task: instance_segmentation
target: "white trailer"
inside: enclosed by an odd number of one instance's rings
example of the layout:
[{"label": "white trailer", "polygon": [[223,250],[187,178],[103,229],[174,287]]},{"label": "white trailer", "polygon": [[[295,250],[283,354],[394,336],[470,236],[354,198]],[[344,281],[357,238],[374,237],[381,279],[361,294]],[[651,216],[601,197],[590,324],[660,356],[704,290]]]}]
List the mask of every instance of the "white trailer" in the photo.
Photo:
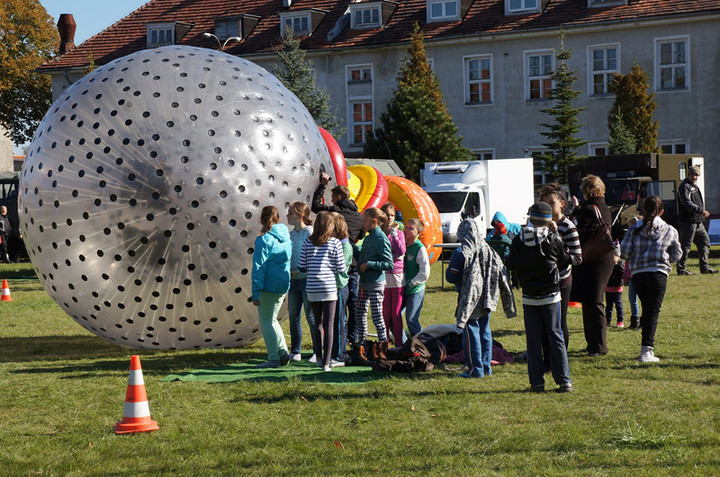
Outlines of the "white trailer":
[{"label": "white trailer", "polygon": [[428,193],[438,208],[442,225],[444,243],[457,243],[457,228],[464,218],[470,217],[477,221],[482,230],[488,230],[493,227],[490,223],[494,214],[499,211],[503,213],[509,222],[525,224],[528,209],[534,201],[533,158],[520,158],[518,159],[501,159],[454,162],[426,163],[421,173],[421,185]]}]

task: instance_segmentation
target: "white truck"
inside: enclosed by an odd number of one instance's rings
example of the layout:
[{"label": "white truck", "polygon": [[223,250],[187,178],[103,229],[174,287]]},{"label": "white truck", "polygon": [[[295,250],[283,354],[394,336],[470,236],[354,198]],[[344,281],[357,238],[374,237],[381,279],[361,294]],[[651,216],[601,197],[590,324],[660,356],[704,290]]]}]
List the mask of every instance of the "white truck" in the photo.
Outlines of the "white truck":
[{"label": "white truck", "polygon": [[421,185],[435,203],[440,214],[444,243],[457,243],[457,227],[467,217],[473,218],[484,231],[492,228],[491,221],[494,214],[499,211],[503,213],[509,222],[525,224],[528,209],[534,202],[533,158],[479,160],[463,162],[427,162],[421,172]]}]

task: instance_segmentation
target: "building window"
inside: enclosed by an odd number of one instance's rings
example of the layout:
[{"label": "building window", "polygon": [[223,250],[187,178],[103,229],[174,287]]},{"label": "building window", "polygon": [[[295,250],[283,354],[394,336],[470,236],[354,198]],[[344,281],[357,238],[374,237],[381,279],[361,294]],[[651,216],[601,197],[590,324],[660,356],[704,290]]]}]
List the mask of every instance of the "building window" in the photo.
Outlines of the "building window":
[{"label": "building window", "polygon": [[492,75],[492,55],[484,55],[486,56],[469,57],[465,58],[465,103],[469,105],[480,104],[491,104],[493,100]]},{"label": "building window", "polygon": [[472,149],[471,151],[474,156],[479,160],[491,160],[495,158],[495,150],[493,149]]},{"label": "building window", "polygon": [[553,152],[542,147],[526,147],[526,156],[533,158],[534,180],[534,187],[536,190],[543,185],[547,184],[549,181],[549,174],[542,171],[542,169],[544,162],[540,157],[542,155],[549,155]]},{"label": "building window", "polygon": [[428,14],[428,22],[438,21],[459,20],[459,9],[458,0],[428,0],[427,6]]},{"label": "building window", "polygon": [[539,0],[506,0],[506,4],[508,13],[515,13],[533,11],[537,11],[539,7]]},{"label": "building window", "polygon": [[611,45],[588,46],[588,70],[590,70],[588,91],[593,95],[605,95],[610,94],[610,86],[612,82],[614,74],[619,72],[619,44]]},{"label": "building window", "polygon": [[354,65],[346,67],[346,93],[348,109],[348,144],[355,147],[362,146],[366,143],[368,135],[372,133],[374,124],[373,119],[374,106],[373,95],[373,72],[372,65]]},{"label": "building window", "polygon": [[526,78],[526,99],[531,100],[551,99],[553,85],[552,76],[554,69],[554,51],[549,50],[538,52],[525,52]]},{"label": "building window", "polygon": [[351,28],[355,29],[380,27],[380,5],[374,5],[369,7],[365,6],[359,6],[351,5]]},{"label": "building window", "polygon": [[240,26],[240,19],[234,19],[232,20],[224,20],[215,22],[215,34],[219,40],[223,41],[229,38],[234,37],[241,37]]},{"label": "building window", "polygon": [[161,46],[174,44],[174,23],[166,23],[164,24],[153,24],[147,26],[147,46]]},{"label": "building window", "polygon": [[660,141],[659,144],[662,154],[687,154],[689,150],[688,142],[684,141]]},{"label": "building window", "polygon": [[297,36],[306,35],[310,35],[310,18],[309,13],[303,13],[303,15],[283,16],[281,23],[282,27],[282,36],[284,37],[288,28]]},{"label": "building window", "polygon": [[591,156],[603,156],[607,155],[608,151],[608,143],[589,143],[588,146],[588,154]]},{"label": "building window", "polygon": [[351,102],[352,112],[352,141],[353,145],[360,145],[365,144],[368,136],[371,133],[373,124],[372,106],[372,102]]},{"label": "building window", "polygon": [[682,37],[678,38],[656,39],[656,57],[655,66],[656,90],[664,90],[685,89],[689,88],[689,37]]},{"label": "building window", "polygon": [[349,73],[349,77],[348,81],[353,83],[362,82],[372,82],[372,69],[369,67],[358,67],[350,69]]}]

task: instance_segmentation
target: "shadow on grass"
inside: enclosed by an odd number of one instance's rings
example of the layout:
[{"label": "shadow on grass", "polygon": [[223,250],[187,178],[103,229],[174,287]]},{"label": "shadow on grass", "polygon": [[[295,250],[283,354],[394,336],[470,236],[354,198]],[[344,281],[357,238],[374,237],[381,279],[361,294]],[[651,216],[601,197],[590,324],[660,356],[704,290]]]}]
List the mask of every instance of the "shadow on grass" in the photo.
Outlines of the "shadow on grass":
[{"label": "shadow on grass", "polygon": [[37,281],[38,278],[33,268],[26,265],[12,264],[8,264],[0,266],[0,278],[5,279],[11,282],[21,280],[28,280]]}]

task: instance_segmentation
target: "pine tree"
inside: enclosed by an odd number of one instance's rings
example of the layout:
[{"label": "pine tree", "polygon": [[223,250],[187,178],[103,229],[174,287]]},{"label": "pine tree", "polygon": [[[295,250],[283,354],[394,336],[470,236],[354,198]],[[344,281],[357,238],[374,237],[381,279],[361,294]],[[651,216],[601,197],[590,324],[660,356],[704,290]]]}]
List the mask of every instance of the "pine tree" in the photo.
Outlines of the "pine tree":
[{"label": "pine tree", "polygon": [[424,47],[423,36],[419,26],[415,25],[407,55],[403,58],[401,69],[398,76],[398,86],[385,113],[380,116],[381,126],[368,138],[364,151],[365,157],[394,159],[409,178],[415,181],[419,181],[419,172],[425,162],[457,161],[472,160],[474,157],[470,151],[462,145],[462,139],[458,134],[458,130],[447,110],[437,77],[430,67]]},{"label": "pine tree", "polygon": [[625,75],[615,74],[609,89],[615,94],[615,101],[608,115],[608,125],[616,114],[620,115],[625,126],[635,139],[635,153],[651,153],[658,152],[658,135],[659,121],[653,121],[653,115],[656,105],[654,98],[654,93],[649,94],[649,79],[647,75],[638,64],[634,63],[629,74]]},{"label": "pine tree", "polygon": [[52,18],[38,0],[15,0],[0,2],[0,30],[2,38],[0,42],[0,124],[9,131],[15,144],[21,144],[29,140],[51,104],[50,78],[46,75],[35,72],[36,68],[53,56],[59,43],[59,37]]},{"label": "pine tree", "polygon": [[555,101],[552,107],[540,110],[555,119],[554,123],[540,123],[548,131],[540,133],[551,141],[543,145],[549,148],[550,153],[539,156],[542,161],[541,170],[549,175],[552,179],[561,183],[566,183],[568,166],[578,163],[586,156],[577,155],[577,149],[588,142],[575,136],[582,126],[576,116],[586,108],[573,108],[573,100],[579,96],[580,92],[572,89],[573,84],[577,79],[575,72],[568,69],[567,62],[572,56],[572,49],[566,49],[564,42],[564,33],[560,32],[560,48],[556,55],[556,70],[551,77],[554,82],[554,86],[551,93],[551,100]]},{"label": "pine tree", "polygon": [[610,135],[609,139],[608,154],[611,155],[616,155],[631,154],[635,153],[635,138],[625,125],[622,116],[619,112],[611,117],[609,124]]},{"label": "pine tree", "polygon": [[272,65],[272,71],[290,91],[294,93],[306,107],[319,126],[324,128],[336,138],[345,132],[336,116],[336,111],[330,108],[330,94],[323,88],[319,88],[316,83],[316,75],[311,63],[306,57],[306,52],[300,47],[300,43],[289,27],[282,42],[282,48],[277,51],[280,63]]}]

